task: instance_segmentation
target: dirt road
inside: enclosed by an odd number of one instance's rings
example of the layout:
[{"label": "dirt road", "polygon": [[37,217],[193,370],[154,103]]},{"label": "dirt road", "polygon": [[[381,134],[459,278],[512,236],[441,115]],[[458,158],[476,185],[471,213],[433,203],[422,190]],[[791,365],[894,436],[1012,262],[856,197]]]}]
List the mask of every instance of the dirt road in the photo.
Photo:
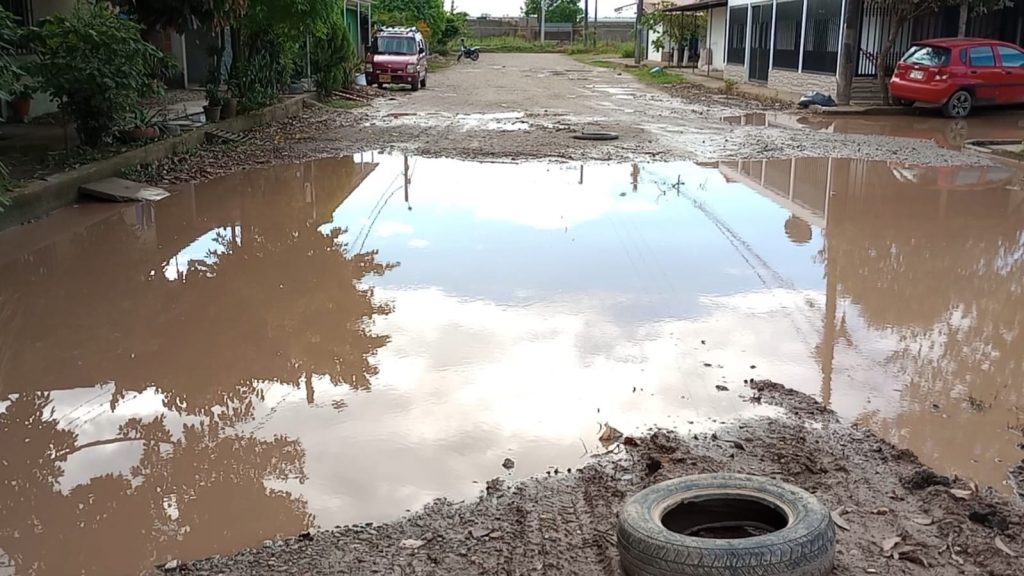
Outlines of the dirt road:
[{"label": "dirt road", "polygon": [[[737,125],[735,117],[761,109],[758,103],[713,92],[696,85],[663,89],[645,85],[626,72],[588,65],[561,54],[485,54],[479,62],[458,64],[430,75],[427,88],[414,93],[404,89],[392,91],[365,108],[347,112],[314,105],[301,116],[256,131],[247,144],[229,148],[210,147],[197,155],[180,157],[133,173],[134,178],[160,183],[202,180],[253,166],[374,151],[402,152],[421,156],[510,161],[535,159],[613,161],[689,160],[698,162],[727,160],[828,157],[875,160],[914,165],[975,165],[992,163],[978,154],[941,147],[931,140],[866,134],[845,134],[838,130],[820,129],[822,119],[782,113],[788,127]],[[583,130],[617,132],[622,138],[613,142],[581,142],[571,136]]]},{"label": "dirt road", "polygon": [[[323,144],[347,148],[400,148],[416,154],[492,158],[556,158],[609,160],[622,158],[706,160],[783,158],[812,156],[851,157],[931,164],[979,162],[977,157],[946,151],[929,142],[887,137],[837,134],[807,130],[728,125],[720,119],[757,107],[748,101],[709,93],[697,87],[679,89],[682,99],[641,83],[628,73],[587,65],[560,54],[486,54],[479,62],[459,64],[431,76],[428,89],[383,102],[366,113],[365,124],[359,131],[342,130],[322,134]],[[582,130],[617,131],[623,138],[610,145],[575,141],[569,136]]]}]

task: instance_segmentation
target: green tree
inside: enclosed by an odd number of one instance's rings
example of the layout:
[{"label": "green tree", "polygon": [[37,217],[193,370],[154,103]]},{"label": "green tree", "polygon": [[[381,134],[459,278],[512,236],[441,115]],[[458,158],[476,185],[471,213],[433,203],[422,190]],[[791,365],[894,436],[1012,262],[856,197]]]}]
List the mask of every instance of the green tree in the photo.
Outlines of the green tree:
[{"label": "green tree", "polygon": [[377,0],[374,4],[374,21],[382,25],[418,26],[428,40],[432,41],[441,36],[446,27],[446,13],[443,0]]},{"label": "green tree", "polygon": [[654,46],[661,50],[668,46],[675,47],[677,58],[681,61],[684,44],[693,36],[704,37],[707,23],[707,18],[705,14],[694,15],[677,12],[666,12],[661,9],[675,5],[665,0],[658,9],[645,14],[643,20],[644,27],[659,34],[654,40]]},{"label": "green tree", "polygon": [[29,65],[29,72],[74,121],[81,140],[86,146],[95,146],[111,135],[114,130],[139,110],[141,99],[162,92],[160,76],[175,65],[172,59],[142,39],[139,25],[115,15],[106,7],[81,3],[68,15],[56,15],[45,21],[38,31],[33,33],[37,41],[38,61]]},{"label": "green tree", "polygon": [[[569,23],[576,24],[582,21],[584,14],[580,0],[546,0],[545,21],[555,23]],[[526,0],[523,9],[523,14],[526,16],[540,17],[541,0]]]}]

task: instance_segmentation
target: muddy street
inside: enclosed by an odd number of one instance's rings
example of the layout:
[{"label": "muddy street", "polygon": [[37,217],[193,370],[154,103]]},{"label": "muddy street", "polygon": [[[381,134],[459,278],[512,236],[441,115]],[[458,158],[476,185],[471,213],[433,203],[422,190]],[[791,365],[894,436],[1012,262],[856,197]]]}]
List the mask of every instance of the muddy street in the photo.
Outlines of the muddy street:
[{"label": "muddy street", "polygon": [[[1019,172],[939,138],[968,128],[938,118],[893,120],[886,132],[869,129],[871,118],[825,121],[707,94],[675,96],[641,84],[631,76],[557,55],[491,55],[432,75],[423,92],[393,94],[354,112],[310,107],[303,118],[255,132],[246,144],[208,148],[132,173],[142,180],[173,183],[165,201],[129,205],[83,202],[0,236],[0,575],[137,574],[174,560],[184,574],[616,573],[613,520],[624,496],[673,475],[726,470],[781,477],[817,494],[853,527],[840,533],[837,574],[1024,574],[1018,553],[1024,554],[1020,498],[1024,491],[1024,341],[1015,335],[1024,314],[1024,201]],[[941,486],[903,486],[925,467],[945,476],[963,498]],[[615,143],[578,142],[569,136],[583,128],[621,133]],[[905,554],[882,553],[878,540],[897,536]],[[627,447],[606,435],[609,426],[639,440]],[[996,130],[999,122],[981,116],[970,131]],[[548,508],[574,512],[552,523]],[[644,473],[649,457],[665,468]]]}]

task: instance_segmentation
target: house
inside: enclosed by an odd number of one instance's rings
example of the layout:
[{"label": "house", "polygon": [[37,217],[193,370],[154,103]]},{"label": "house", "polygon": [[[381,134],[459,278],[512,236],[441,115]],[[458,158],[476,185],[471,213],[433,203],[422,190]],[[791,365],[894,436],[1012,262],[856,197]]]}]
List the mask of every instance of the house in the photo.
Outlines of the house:
[{"label": "house", "polygon": [[[889,9],[861,0],[728,0],[725,78],[734,81],[766,84],[771,87],[802,92],[817,91],[835,95],[838,87],[839,62],[842,57],[845,2],[857,2],[860,6],[855,37],[857,42],[853,86],[853,99],[868,102],[880,99],[876,81],[879,54],[892,29],[893,18]],[[924,39],[958,35],[960,8],[951,7],[942,11],[922,15],[904,26],[898,35],[888,61],[880,64],[892,69],[911,43]],[[987,14],[970,16],[966,24],[967,35],[1004,40],[1019,44],[1022,37],[1024,3],[1017,2],[1015,6]]]}]

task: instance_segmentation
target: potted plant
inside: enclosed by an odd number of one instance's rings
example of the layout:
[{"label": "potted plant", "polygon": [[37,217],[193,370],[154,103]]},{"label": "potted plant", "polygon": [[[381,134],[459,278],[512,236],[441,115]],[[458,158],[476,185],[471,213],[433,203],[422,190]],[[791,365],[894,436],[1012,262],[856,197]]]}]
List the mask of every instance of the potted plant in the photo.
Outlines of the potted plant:
[{"label": "potted plant", "polygon": [[27,84],[22,84],[15,87],[9,102],[9,112],[10,121],[15,122],[26,122],[31,112],[31,106],[34,92],[31,86]]},{"label": "potted plant", "polygon": [[212,123],[220,122],[222,109],[222,98],[218,85],[212,83],[208,83],[206,89],[207,105],[203,107],[207,122]]},{"label": "potted plant", "polygon": [[136,142],[158,138],[161,132],[155,123],[156,119],[164,110],[157,110],[147,114],[145,110],[139,108],[132,113],[128,128],[121,133],[124,140],[131,142]]}]

